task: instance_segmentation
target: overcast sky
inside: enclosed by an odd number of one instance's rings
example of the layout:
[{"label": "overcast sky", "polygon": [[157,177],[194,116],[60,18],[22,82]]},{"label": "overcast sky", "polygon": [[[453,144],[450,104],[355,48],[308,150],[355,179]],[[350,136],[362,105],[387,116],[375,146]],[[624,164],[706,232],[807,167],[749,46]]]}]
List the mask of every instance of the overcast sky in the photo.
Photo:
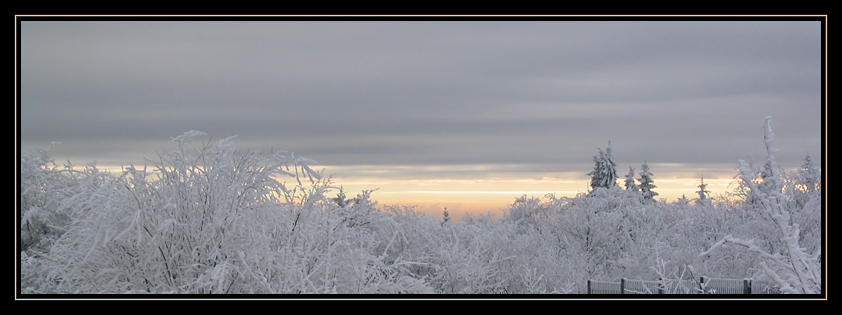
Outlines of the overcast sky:
[{"label": "overcast sky", "polygon": [[750,155],[761,162],[765,157],[762,129],[763,117],[771,115],[782,166],[795,169],[809,152],[817,161],[822,158],[821,100],[822,82],[821,21],[692,21],[670,22],[644,21],[480,21],[310,22],[300,21],[68,22],[26,21],[20,22],[20,139],[23,150],[59,141],[54,154],[81,164],[91,161],[116,165],[155,157],[153,150],[172,149],[169,139],[192,129],[208,132],[217,139],[237,134],[237,148],[286,149],[341,171],[344,166],[367,165],[388,168],[404,177],[477,176],[497,167],[497,171],[567,173],[582,180],[593,167],[592,156],[611,141],[620,176],[646,161],[667,173],[670,165],[698,174],[707,169],[721,169],[733,177],[736,160]]}]

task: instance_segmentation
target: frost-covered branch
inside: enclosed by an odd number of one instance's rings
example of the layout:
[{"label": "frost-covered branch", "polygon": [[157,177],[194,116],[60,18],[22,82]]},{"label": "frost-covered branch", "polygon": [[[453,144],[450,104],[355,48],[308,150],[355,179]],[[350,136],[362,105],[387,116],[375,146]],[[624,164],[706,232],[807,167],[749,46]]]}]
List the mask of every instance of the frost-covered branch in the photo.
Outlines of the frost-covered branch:
[{"label": "frost-covered branch", "polygon": [[761,189],[753,180],[753,172],[747,162],[739,160],[740,179],[760,201],[762,211],[773,221],[779,232],[779,239],[786,245],[783,249],[783,255],[766,251],[755,245],[753,241],[748,241],[736,238],[730,234],[701,254],[705,255],[727,243],[739,245],[760,256],[763,261],[759,264],[767,276],[779,284],[783,292],[792,293],[814,294],[821,293],[820,264],[817,260],[817,256],[811,256],[800,244],[800,232],[799,225],[792,222],[791,212],[786,202],[786,198],[781,191],[781,174],[775,158],[776,149],[774,145],[775,137],[770,124],[771,117],[765,117],[764,122],[764,136],[767,152],[767,163],[770,173],[763,178],[763,184],[766,189]]}]

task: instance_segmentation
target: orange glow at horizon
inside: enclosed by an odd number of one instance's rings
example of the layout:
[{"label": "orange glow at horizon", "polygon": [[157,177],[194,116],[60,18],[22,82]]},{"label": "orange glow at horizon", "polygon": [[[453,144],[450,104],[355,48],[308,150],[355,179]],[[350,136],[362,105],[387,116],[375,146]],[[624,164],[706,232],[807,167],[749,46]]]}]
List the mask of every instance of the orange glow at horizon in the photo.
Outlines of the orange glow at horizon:
[{"label": "orange glow at horizon", "polygon": [[[588,192],[589,180],[585,178],[560,178],[569,174],[553,174],[555,177],[544,174],[521,174],[517,177],[507,174],[489,174],[484,178],[391,178],[389,172],[366,176],[348,177],[333,177],[333,186],[342,187],[348,197],[353,197],[364,190],[375,190],[371,196],[381,207],[387,205],[414,206],[415,211],[436,218],[441,218],[446,206],[452,218],[458,219],[467,214],[476,215],[490,213],[497,217],[501,216],[517,199],[524,195],[543,199],[545,195],[553,193],[558,197],[573,197],[579,193]],[[655,177],[655,192],[659,193],[657,199],[665,198],[669,203],[683,196],[691,200],[696,198],[700,179],[683,175],[663,178]],[[721,195],[733,189],[731,175],[710,173],[706,171],[705,184],[714,195]],[[119,173],[123,171],[122,166],[97,165],[98,170]],[[326,197],[334,197],[339,191],[332,189],[326,192]],[[622,187],[623,179],[619,178],[616,183]],[[418,177],[426,174],[421,170]]]},{"label": "orange glow at horizon", "polygon": [[[353,195],[355,191],[378,188],[372,195],[372,199],[383,205],[415,206],[415,211],[440,219],[446,206],[452,218],[458,219],[467,214],[477,215],[489,213],[499,216],[514,203],[515,199],[525,196],[543,199],[545,195],[553,193],[558,197],[573,197],[577,194],[585,192],[590,181],[584,179],[576,180],[550,181],[515,179],[510,181],[497,180],[491,185],[487,181],[455,180],[410,180],[406,181],[386,179],[378,185],[372,181],[359,182],[352,180],[342,185],[347,195]],[[700,178],[682,178],[656,179],[654,191],[659,193],[657,199],[665,198],[669,203],[684,196],[689,200],[696,199]],[[714,195],[719,195],[731,190],[732,179],[705,178],[706,189]]]}]

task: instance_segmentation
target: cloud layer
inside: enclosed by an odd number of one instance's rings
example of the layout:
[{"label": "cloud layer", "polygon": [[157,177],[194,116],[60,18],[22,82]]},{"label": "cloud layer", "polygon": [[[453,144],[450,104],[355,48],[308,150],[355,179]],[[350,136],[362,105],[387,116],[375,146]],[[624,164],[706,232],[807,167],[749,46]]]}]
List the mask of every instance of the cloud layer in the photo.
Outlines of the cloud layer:
[{"label": "cloud layer", "polygon": [[284,149],[298,152],[327,165],[515,165],[535,170],[586,173],[597,150],[611,141],[621,172],[642,162],[732,166],[747,155],[763,158],[762,119],[771,114],[784,167],[798,167],[807,152],[819,158],[822,147],[821,111],[822,73],[821,23],[816,21],[695,21],[673,22],[635,21],[592,22],[572,21],[497,22],[487,21],[308,22],[300,21],[210,22],[198,21],[82,22],[23,21],[20,25],[21,86],[20,137],[24,148],[62,141],[56,154],[83,161],[135,162],[171,145],[166,141],[190,129],[201,130],[220,138],[236,134],[238,147]]}]

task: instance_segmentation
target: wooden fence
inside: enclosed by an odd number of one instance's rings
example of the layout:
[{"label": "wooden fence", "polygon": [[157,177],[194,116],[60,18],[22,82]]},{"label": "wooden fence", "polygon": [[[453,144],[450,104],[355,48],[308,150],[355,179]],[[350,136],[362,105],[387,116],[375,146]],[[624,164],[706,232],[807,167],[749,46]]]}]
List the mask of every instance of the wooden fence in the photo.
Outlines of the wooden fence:
[{"label": "wooden fence", "polygon": [[652,281],[636,279],[622,279],[618,282],[590,280],[588,282],[588,294],[781,294],[771,283],[764,281],[757,281],[749,279],[724,279],[701,277],[699,281],[691,280],[660,280]]}]

